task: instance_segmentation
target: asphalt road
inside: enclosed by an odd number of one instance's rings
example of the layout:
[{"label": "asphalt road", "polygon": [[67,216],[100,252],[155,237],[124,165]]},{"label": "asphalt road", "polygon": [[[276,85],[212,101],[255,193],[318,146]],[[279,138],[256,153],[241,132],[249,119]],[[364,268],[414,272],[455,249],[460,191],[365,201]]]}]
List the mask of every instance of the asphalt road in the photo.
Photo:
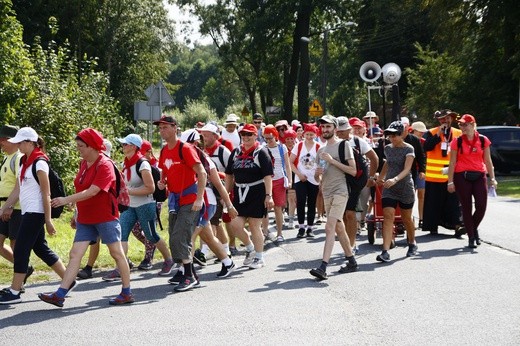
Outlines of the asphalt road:
[{"label": "asphalt road", "polygon": [[[369,245],[364,234],[360,236],[359,272],[345,274],[336,273],[342,263],[339,244],[335,248],[328,280],[319,282],[309,275],[308,270],[319,264],[323,247],[324,233],[319,228],[315,240],[296,239],[296,230],[285,231],[287,241],[280,245],[269,243],[266,255],[267,267],[257,270],[239,269],[227,279],[216,279],[219,265],[211,264],[200,272],[202,287],[185,293],[174,293],[166,278],[157,276],[159,264],[150,272],[132,272],[132,287],[137,302],[129,306],[113,307],[108,305],[108,299],[120,292],[120,283],[103,283],[99,271],[93,279],[81,281],[61,309],[39,301],[36,293],[51,291],[57,288],[58,283],[29,285],[20,305],[0,306],[0,345],[50,345],[65,343],[91,345],[104,344],[129,345],[168,344],[172,345],[195,344],[316,345],[320,344],[369,345],[381,344],[398,345],[520,345],[520,244],[519,221],[520,201],[499,197],[490,200],[487,215],[481,227],[481,236],[485,243],[475,250],[466,249],[467,239],[459,240],[451,237],[451,230],[434,237],[418,231],[419,256],[407,259],[404,238],[397,238],[398,247],[390,251],[392,263],[378,264],[375,259],[380,250],[381,239],[377,239],[375,245]],[[243,255],[235,258],[237,264],[241,264]]]}]

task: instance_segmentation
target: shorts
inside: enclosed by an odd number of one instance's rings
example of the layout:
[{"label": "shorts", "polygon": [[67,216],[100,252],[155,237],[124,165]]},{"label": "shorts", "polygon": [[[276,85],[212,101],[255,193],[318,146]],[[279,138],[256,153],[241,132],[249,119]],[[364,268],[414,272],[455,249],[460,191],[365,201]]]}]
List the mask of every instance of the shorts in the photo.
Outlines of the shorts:
[{"label": "shorts", "polygon": [[221,199],[217,199],[217,203],[215,212],[213,216],[211,217],[210,221],[211,225],[217,226],[220,224],[220,220],[222,219],[223,210],[223,206],[221,202]]},{"label": "shorts", "polygon": [[208,224],[215,213],[217,206],[212,204],[211,204],[206,207],[207,217],[203,217],[199,222],[197,226],[198,227],[203,227],[207,225]]},{"label": "shorts", "polygon": [[381,201],[382,208],[390,207],[396,209],[398,204],[401,209],[412,209],[414,204],[413,202],[410,204],[406,204],[394,199],[390,198],[382,198]]},{"label": "shorts", "polygon": [[362,190],[365,187],[361,186],[359,187],[351,188],[349,191],[348,200],[346,206],[346,210],[355,211],[359,201]]},{"label": "shorts", "polygon": [[332,217],[342,221],[347,201],[347,195],[334,195],[331,197],[324,197],[324,206],[327,217]]},{"label": "shorts", "polygon": [[14,209],[11,215],[11,217],[9,221],[5,222],[0,220],[0,235],[3,235],[11,240],[16,240],[17,238],[21,221],[21,210],[17,209]]},{"label": "shorts", "polygon": [[420,179],[418,176],[415,181],[415,188],[418,189],[425,189],[425,179]]},{"label": "shorts", "polygon": [[274,205],[280,207],[285,207],[286,203],[286,190],[284,186],[284,178],[280,178],[282,179],[273,180],[272,183],[272,193]]},{"label": "shorts", "polygon": [[103,244],[110,244],[121,241],[121,227],[118,219],[111,221],[95,224],[84,224],[77,222],[76,225],[76,234],[73,242],[84,242],[82,241],[96,242],[98,237],[100,237]]}]

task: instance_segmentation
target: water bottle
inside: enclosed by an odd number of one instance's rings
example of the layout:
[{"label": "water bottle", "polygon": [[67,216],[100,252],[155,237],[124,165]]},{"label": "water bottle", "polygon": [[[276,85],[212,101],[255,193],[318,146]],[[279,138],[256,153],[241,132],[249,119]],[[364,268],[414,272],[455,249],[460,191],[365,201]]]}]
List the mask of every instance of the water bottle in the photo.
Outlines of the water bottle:
[{"label": "water bottle", "polygon": [[488,197],[497,197],[496,189],[495,186],[492,185],[488,187]]},{"label": "water bottle", "polygon": [[326,160],[322,159],[320,159],[319,163],[319,167],[323,169],[325,169],[327,163]]}]

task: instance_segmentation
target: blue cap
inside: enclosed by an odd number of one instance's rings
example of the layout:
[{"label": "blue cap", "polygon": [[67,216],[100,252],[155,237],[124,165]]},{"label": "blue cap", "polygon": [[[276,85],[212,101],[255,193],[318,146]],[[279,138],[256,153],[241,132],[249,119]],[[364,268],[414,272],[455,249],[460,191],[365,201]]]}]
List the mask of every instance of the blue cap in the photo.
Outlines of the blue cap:
[{"label": "blue cap", "polygon": [[119,138],[117,139],[120,143],[125,144],[131,144],[137,147],[138,148],[140,148],[142,144],[142,139],[139,135],[135,134],[130,134],[123,138]]}]

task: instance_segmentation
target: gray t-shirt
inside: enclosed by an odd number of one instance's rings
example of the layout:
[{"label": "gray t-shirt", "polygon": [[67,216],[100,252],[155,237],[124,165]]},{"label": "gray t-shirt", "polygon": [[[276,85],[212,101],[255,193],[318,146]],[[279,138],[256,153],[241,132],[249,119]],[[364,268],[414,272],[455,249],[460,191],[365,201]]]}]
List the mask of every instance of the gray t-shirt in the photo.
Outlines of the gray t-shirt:
[{"label": "gray t-shirt", "polygon": [[[414,149],[410,144],[404,143],[404,147],[395,147],[391,144],[385,146],[384,151],[386,158],[387,166],[387,170],[385,179],[388,180],[393,178],[403,171],[405,165],[406,157],[409,156],[415,157]],[[401,203],[410,204],[414,203],[415,198],[414,186],[411,173],[411,171],[407,176],[399,181],[389,189],[383,189],[382,198],[389,198],[400,201]]]},{"label": "gray t-shirt", "polygon": [[[334,195],[348,195],[348,190],[346,181],[345,172],[334,166],[327,163],[324,169],[324,171],[321,182],[323,197],[331,197]],[[334,160],[341,162],[339,158],[339,143],[342,141],[337,141],[335,144],[327,143],[327,145],[320,148],[317,153],[316,160],[317,166],[321,162],[319,157],[322,152],[325,152],[330,154]],[[352,150],[347,140],[345,147],[345,159],[348,160],[354,158]]]}]

